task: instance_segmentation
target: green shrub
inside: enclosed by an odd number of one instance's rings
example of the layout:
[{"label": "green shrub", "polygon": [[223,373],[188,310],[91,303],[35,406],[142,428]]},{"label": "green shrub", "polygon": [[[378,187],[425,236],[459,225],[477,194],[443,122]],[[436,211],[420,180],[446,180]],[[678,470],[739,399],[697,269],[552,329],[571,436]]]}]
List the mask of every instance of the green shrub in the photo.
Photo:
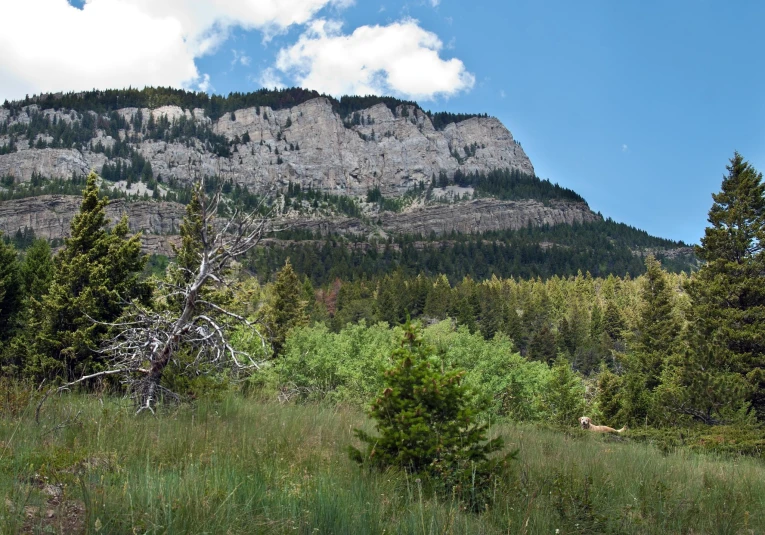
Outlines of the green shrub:
[{"label": "green shrub", "polygon": [[287,339],[282,355],[267,372],[263,382],[287,396],[302,400],[322,400],[363,405],[381,388],[383,378],[382,371],[391,364],[390,355],[395,346],[395,341],[399,334],[399,329],[390,329],[383,323],[368,327],[363,322],[345,328],[339,333],[333,333],[323,324],[310,327],[296,327]]},{"label": "green shrub", "polygon": [[470,333],[467,327],[461,326],[455,329],[451,320],[445,320],[424,330],[424,339],[433,345],[446,366],[466,370],[464,381],[472,392],[478,392],[488,399],[488,407],[491,415],[508,417],[516,421],[526,421],[537,420],[543,418],[538,400],[545,385],[548,381],[550,371],[546,364],[539,362],[530,362],[513,349],[512,341],[501,334],[487,341],[478,333]]}]

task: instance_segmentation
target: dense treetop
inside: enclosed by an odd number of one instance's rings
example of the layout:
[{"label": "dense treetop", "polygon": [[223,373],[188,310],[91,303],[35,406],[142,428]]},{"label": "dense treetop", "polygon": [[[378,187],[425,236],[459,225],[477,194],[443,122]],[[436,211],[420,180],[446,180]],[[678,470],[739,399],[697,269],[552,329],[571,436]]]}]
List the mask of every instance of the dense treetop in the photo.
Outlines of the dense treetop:
[{"label": "dense treetop", "polygon": [[[224,96],[167,87],[148,87],[143,89],[128,88],[38,95],[21,100],[10,102],[6,100],[3,106],[10,109],[36,104],[44,108],[61,108],[81,112],[92,111],[102,114],[130,107],[155,109],[162,106],[175,105],[187,109],[201,108],[210,117],[215,120],[227,113],[250,107],[265,106],[275,110],[289,108],[319,97],[327,98],[332,104],[334,110],[343,117],[381,103],[387,105],[393,112],[399,106],[412,106],[421,109],[416,102],[398,99],[394,97],[370,95],[364,96],[344,96],[339,99],[310,90],[295,87],[282,89],[262,89],[247,93],[234,92]],[[457,122],[473,117],[483,117],[487,115],[440,112],[432,113],[428,111],[435,127],[439,130],[452,122]]]}]

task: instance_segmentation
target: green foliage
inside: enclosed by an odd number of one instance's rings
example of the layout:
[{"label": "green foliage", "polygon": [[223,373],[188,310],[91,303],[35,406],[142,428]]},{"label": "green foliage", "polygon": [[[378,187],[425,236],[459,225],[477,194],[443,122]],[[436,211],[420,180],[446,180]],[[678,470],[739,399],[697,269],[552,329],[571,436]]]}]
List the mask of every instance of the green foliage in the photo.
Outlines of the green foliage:
[{"label": "green foliage", "polygon": [[15,320],[21,308],[23,295],[23,287],[17,253],[14,247],[0,240],[0,342],[10,337],[11,332],[15,326]]},{"label": "green foliage", "polygon": [[548,379],[549,369],[545,364],[538,362],[530,362],[515,351],[511,340],[499,334],[490,340],[485,340],[480,333],[472,333],[464,326],[455,329],[450,319],[429,327],[424,332],[424,340],[435,348],[436,354],[447,368],[466,370],[463,380],[468,389],[481,399],[480,406],[486,406],[487,414],[493,417],[506,417],[516,421],[532,421],[542,419],[543,415],[537,402]]},{"label": "green foliage", "polygon": [[713,195],[714,203],[709,213],[709,223],[696,254],[706,263],[688,283],[686,289],[690,298],[690,345],[693,351],[681,359],[676,359],[667,375],[667,401],[677,410],[710,423],[721,417],[725,419],[739,407],[749,403],[761,419],[765,416],[765,276],[765,185],[760,174],[737,153],[731,159],[719,193]]},{"label": "green foliage", "polygon": [[[385,388],[371,406],[370,415],[375,421],[379,436],[373,436],[360,429],[355,430],[356,437],[367,444],[366,453],[351,447],[351,456],[359,462],[385,468],[392,466],[433,477],[432,484],[465,497],[474,508],[484,504],[499,466],[500,459],[489,460],[489,456],[503,448],[502,438],[486,439],[487,425],[477,422],[482,406],[471,406],[475,401],[462,381],[465,372],[444,370],[432,356],[432,348],[423,342],[420,331],[410,323],[404,325],[401,345],[393,352],[394,366],[385,372]],[[504,463],[516,454],[510,454],[500,460]]]},{"label": "green foliage", "polygon": [[621,399],[620,394],[622,390],[622,381],[621,377],[615,374],[605,366],[602,366],[600,372],[597,377],[597,387],[596,408],[604,423],[610,426],[620,426],[617,419],[621,409]]},{"label": "green foliage", "polygon": [[[297,240],[271,246],[267,245],[252,251],[244,261],[251,270],[258,273],[275,273],[288,257],[299,275],[308,275],[315,286],[330,284],[337,278],[352,280],[374,277],[381,278],[400,269],[411,278],[421,273],[430,277],[445,275],[453,284],[468,275],[475,280],[489,279],[494,275],[505,278],[512,277],[529,278],[577,275],[577,271],[588,272],[597,277],[639,275],[645,272],[644,261],[632,251],[646,247],[660,249],[681,247],[681,243],[658,239],[626,226],[607,221],[572,226],[562,225],[469,235],[455,233],[443,236],[427,236],[397,235],[384,242],[373,240],[368,244],[360,244],[358,239],[336,235],[320,236],[285,232],[278,236],[285,240]],[[696,265],[693,257],[682,257],[669,261],[658,253],[658,257],[672,272],[689,271]]]},{"label": "green foliage", "polygon": [[546,413],[548,421],[554,424],[562,426],[570,426],[572,422],[576,422],[579,417],[583,415],[586,407],[584,386],[572,369],[569,361],[565,357],[559,356],[551,369],[548,381],[544,386],[541,401],[542,408]]},{"label": "green foliage", "polygon": [[25,295],[29,298],[39,301],[47,293],[52,281],[54,268],[51,253],[51,249],[47,240],[41,239],[36,239],[26,252],[20,270],[21,279],[23,283]]},{"label": "green foliage", "polygon": [[271,297],[264,310],[264,322],[268,331],[269,340],[274,352],[274,356],[280,355],[289,332],[296,327],[305,324],[308,318],[305,312],[307,303],[303,299],[303,287],[288,260],[278,274],[273,289]]},{"label": "green foliage", "polygon": [[185,214],[179,230],[181,241],[180,249],[173,245],[175,256],[174,266],[168,273],[172,283],[178,286],[184,287],[190,283],[201,262],[201,254],[203,250],[202,235],[204,223],[200,200],[200,191],[195,189],[189,202],[186,207]]},{"label": "green foliage", "polygon": [[311,401],[325,401],[352,404],[360,407],[366,405],[371,397],[382,388],[383,380],[383,370],[391,365],[390,355],[400,335],[399,329],[389,329],[384,323],[368,326],[363,323],[356,325],[350,325],[338,333],[331,333],[325,325],[295,328],[288,337],[281,356],[264,374],[254,374],[251,380],[264,383],[280,393],[284,399]]},{"label": "green foliage", "polygon": [[517,169],[496,169],[487,173],[464,173],[460,170],[456,171],[453,180],[455,184],[464,187],[472,186],[479,193],[505,200],[526,199],[535,199],[544,201],[557,200],[564,200],[585,203],[584,199],[572,190],[553,184],[548,180],[542,180],[535,176],[524,173]]},{"label": "green foliage", "polygon": [[125,217],[109,232],[106,227],[105,207],[108,200],[99,197],[95,173],[90,173],[80,209],[72,221],[71,236],[65,240],[65,247],[56,255],[53,279],[48,294],[43,297],[38,313],[41,324],[36,343],[37,358],[28,371],[33,374],[46,377],[59,376],[72,380],[86,371],[96,371],[102,363],[98,354],[93,351],[108,329],[105,323],[113,322],[119,317],[127,301],[134,299],[149,300],[151,287],[139,278],[146,259],[140,254],[140,234],[128,238],[128,225]]}]

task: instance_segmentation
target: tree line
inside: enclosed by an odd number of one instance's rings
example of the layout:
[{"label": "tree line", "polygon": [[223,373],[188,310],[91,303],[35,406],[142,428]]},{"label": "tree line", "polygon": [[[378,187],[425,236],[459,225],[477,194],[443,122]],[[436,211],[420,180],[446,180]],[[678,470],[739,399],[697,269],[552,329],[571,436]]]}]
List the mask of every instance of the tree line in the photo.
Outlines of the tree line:
[{"label": "tree line", "polygon": [[[339,99],[311,90],[295,87],[280,89],[262,89],[252,92],[232,92],[224,96],[167,87],[148,87],[143,89],[133,88],[37,95],[16,101],[5,101],[2,106],[14,112],[27,105],[36,104],[42,108],[73,110],[83,114],[89,111],[105,114],[129,107],[154,109],[159,107],[172,105],[191,110],[199,108],[214,121],[228,113],[251,107],[269,107],[273,110],[287,109],[319,97],[328,99],[336,113],[345,118],[356,112],[383,103],[395,113],[397,106],[411,106],[421,109],[416,102],[403,100],[392,97],[371,95],[365,96],[344,96]],[[442,112],[427,112],[437,130],[442,129],[448,124],[474,117],[486,117],[486,115]]]},{"label": "tree line", "polygon": [[[698,421],[708,425],[762,421],[765,416],[765,277],[765,188],[761,174],[735,153],[709,214],[710,225],[695,252],[703,263],[695,273],[669,274],[653,256],[644,258],[645,275],[595,277],[585,271],[568,277],[474,279],[467,276],[454,283],[446,276],[408,275],[400,269],[376,279],[338,280],[317,289],[306,275],[301,277],[287,261],[280,268],[274,282],[263,287],[240,266],[226,274],[231,284],[211,283],[199,293],[204,302],[260,325],[268,341],[264,356],[278,359],[289,350],[293,334],[308,323],[338,332],[380,321],[393,326],[415,317],[424,323],[450,324],[469,335],[510,345],[524,362],[538,363],[550,372],[560,398],[576,401],[586,376],[595,384],[594,403],[606,424],[664,426]],[[140,236],[128,236],[124,218],[109,231],[105,217],[106,198],[99,198],[95,175],[89,176],[80,209],[62,249],[53,257],[47,243],[38,240],[22,255],[3,240],[0,244],[0,364],[4,376],[70,380],[105,366],[101,343],[120,337],[121,321],[131,301],[160,316],[174,307],[175,292],[157,289],[179,284],[195,268],[206,227],[195,214],[195,201],[189,204],[182,231],[183,241],[176,260],[162,277],[146,279],[142,274],[147,258],[140,256]],[[183,374],[194,354],[178,351],[178,366],[165,380],[189,385]],[[239,348],[253,344],[251,339],[232,333]]]}]

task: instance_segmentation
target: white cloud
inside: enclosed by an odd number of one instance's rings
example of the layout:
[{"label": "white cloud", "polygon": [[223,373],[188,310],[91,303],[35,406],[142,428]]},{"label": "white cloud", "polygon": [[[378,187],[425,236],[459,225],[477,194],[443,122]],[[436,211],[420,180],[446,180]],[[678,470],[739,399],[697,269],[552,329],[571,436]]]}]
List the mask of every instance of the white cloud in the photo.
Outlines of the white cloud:
[{"label": "white cloud", "polygon": [[431,6],[435,8],[436,7],[440,4],[440,0],[430,0],[430,2]]},{"label": "white cloud", "polygon": [[198,90],[206,93],[213,89],[210,83],[210,78],[209,74],[202,74],[201,80],[197,83]]},{"label": "white cloud", "polygon": [[4,19],[14,23],[4,24],[0,37],[0,100],[21,98],[27,93],[161,85],[209,87],[209,78],[201,77],[194,63],[195,58],[213,51],[226,39],[231,28],[257,29],[274,33],[296,24],[304,24],[313,18],[319,10],[327,6],[346,7],[353,0],[87,0],[81,9],[72,6],[65,0],[19,0],[2,2]]},{"label": "white cloud", "polygon": [[233,57],[231,64],[232,67],[238,64],[245,66],[249,66],[251,62],[251,58],[246,55],[245,51],[233,49],[231,50]]},{"label": "white cloud", "polygon": [[475,77],[467,71],[463,62],[455,58],[445,60],[438,57],[443,44],[436,35],[421,28],[416,20],[407,19],[387,26],[361,26],[349,35],[343,34],[339,23],[325,20],[314,20],[295,45],[280,50],[275,66],[284,73],[293,77],[299,85],[334,95],[395,93],[416,99],[430,99],[437,95],[449,96],[474,87]]},{"label": "white cloud", "polygon": [[258,78],[254,80],[262,87],[271,89],[274,88],[281,89],[286,87],[281,78],[279,74],[271,67],[270,67],[263,70]]},{"label": "white cloud", "polygon": [[500,90],[499,95],[500,93],[500,97],[504,99],[506,96],[506,92],[504,90]]},{"label": "white cloud", "polygon": [[627,152],[629,151],[628,145],[627,144],[623,144],[622,147],[622,152],[626,153]]}]

